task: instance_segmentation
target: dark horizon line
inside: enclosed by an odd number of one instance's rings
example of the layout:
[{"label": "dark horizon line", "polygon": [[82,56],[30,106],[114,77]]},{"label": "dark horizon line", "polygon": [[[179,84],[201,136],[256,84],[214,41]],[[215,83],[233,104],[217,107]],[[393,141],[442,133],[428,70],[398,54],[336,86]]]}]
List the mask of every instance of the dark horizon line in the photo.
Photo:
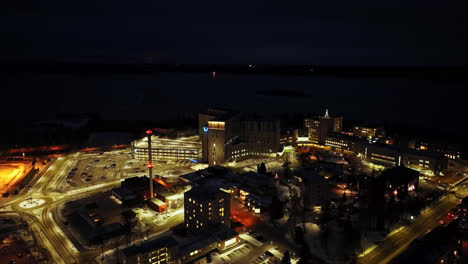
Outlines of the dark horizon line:
[{"label": "dark horizon line", "polygon": [[61,62],[57,63],[0,63],[0,72],[9,73],[82,74],[146,74],[170,72],[191,73],[224,73],[258,75],[300,75],[304,76],[325,75],[329,75],[347,77],[398,77],[424,79],[459,79],[468,80],[468,66],[432,66],[426,65],[416,66],[402,65],[398,66],[392,65],[352,65],[336,64],[332,65],[324,64],[317,65],[311,64],[205,64],[175,64],[131,63],[117,63],[81,62],[65,63]]}]

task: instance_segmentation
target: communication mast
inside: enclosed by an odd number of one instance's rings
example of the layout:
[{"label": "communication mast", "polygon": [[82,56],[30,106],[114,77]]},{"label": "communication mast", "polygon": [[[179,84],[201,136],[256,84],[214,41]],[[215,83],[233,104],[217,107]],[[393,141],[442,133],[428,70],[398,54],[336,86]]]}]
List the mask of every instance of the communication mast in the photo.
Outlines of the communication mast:
[{"label": "communication mast", "polygon": [[148,159],[149,157],[148,166],[147,164],[149,171],[149,183],[150,195],[150,199],[152,199],[154,195],[153,194],[153,179],[152,170],[153,166],[152,161],[152,152],[151,141],[152,131],[150,130],[146,130],[146,132],[148,139]]}]

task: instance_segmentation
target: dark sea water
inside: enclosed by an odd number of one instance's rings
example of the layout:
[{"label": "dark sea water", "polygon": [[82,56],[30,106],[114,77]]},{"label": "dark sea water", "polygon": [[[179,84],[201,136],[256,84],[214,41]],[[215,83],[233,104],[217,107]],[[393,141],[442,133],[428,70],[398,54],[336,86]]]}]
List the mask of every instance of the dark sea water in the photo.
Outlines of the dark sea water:
[{"label": "dark sea water", "polygon": [[[323,112],[327,107],[331,114],[343,115],[345,119],[394,122],[407,124],[446,134],[464,134],[467,127],[467,81],[429,80],[411,80],[400,78],[350,78],[326,76],[287,76],[249,75],[218,73],[214,80],[209,73],[161,73],[134,75],[78,75],[56,74],[15,74],[3,75],[2,96],[0,107],[2,119],[33,120],[53,119],[58,112],[70,113],[99,112],[105,119],[143,119],[156,120],[176,118],[196,113],[213,105],[261,113],[310,112]],[[259,95],[256,91],[267,89],[291,90],[304,92],[304,96],[287,97]]]}]

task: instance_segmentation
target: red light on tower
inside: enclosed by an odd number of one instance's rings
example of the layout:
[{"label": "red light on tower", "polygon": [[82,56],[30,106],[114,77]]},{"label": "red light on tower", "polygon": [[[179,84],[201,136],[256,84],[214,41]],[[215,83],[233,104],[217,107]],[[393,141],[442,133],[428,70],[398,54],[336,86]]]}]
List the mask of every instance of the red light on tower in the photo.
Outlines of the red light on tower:
[{"label": "red light on tower", "polygon": [[149,162],[147,166],[149,168],[153,168],[153,166],[152,162]]},{"label": "red light on tower", "polygon": [[146,130],[146,134],[148,135],[152,134],[152,130]]}]

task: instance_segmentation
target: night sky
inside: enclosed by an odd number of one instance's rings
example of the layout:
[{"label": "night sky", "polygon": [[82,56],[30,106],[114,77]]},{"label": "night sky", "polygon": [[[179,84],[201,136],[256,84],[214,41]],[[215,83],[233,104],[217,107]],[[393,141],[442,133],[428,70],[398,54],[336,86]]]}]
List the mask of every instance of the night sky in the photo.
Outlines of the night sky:
[{"label": "night sky", "polygon": [[466,1],[350,1],[346,0],[330,1],[307,1],[294,3],[286,1],[103,1],[6,1],[0,11],[0,30],[3,40],[0,44],[0,57],[7,60],[44,61],[57,60],[73,61],[140,62],[151,59],[155,63],[275,63],[417,65],[453,65],[466,64],[467,58],[468,35],[465,29],[468,24],[466,13],[468,5]]},{"label": "night sky", "polygon": [[[467,66],[468,52],[468,21],[466,1],[348,1],[310,1],[292,4],[288,1],[105,1],[7,1],[0,9],[0,63],[59,62],[120,63],[275,64],[431,66]],[[16,73],[0,73],[4,88],[1,110],[7,120],[49,119],[62,112],[79,113],[93,111],[111,119],[161,119],[196,113],[215,103],[236,109],[247,109],[258,112],[323,112],[325,108],[350,119],[392,122],[396,121],[450,134],[467,129],[464,91],[467,87],[467,80],[409,80],[402,78],[364,78],[276,76],[252,76],[220,74],[213,81],[210,74],[194,74],[110,75],[94,76]],[[260,97],[254,92],[262,89],[303,90],[309,97],[299,98]]]}]

